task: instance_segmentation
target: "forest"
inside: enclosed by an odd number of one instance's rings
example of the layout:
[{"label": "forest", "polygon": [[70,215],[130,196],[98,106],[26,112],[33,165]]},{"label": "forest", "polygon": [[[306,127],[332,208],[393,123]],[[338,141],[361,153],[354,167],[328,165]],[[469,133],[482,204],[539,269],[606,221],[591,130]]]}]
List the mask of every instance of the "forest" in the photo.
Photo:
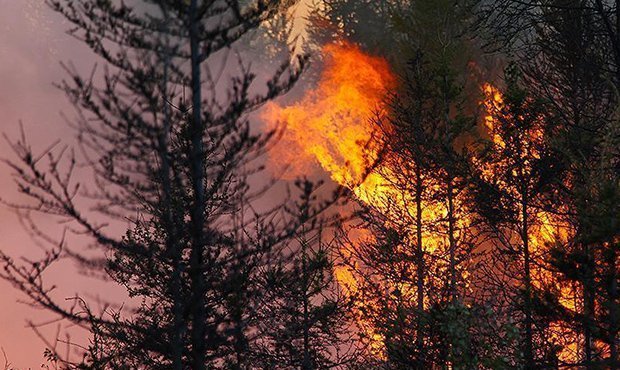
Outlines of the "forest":
[{"label": "forest", "polygon": [[[65,20],[66,31],[95,55],[98,64],[86,72],[59,56],[66,76],[55,85],[75,109],[66,119],[75,139],[50,138],[48,146],[32,145],[33,132],[4,136],[12,154],[1,160],[21,198],[1,202],[17,215],[30,238],[21,246],[23,257],[0,249],[0,278],[10,284],[25,302],[82,331],[84,340],[69,341],[58,331],[38,360],[45,369],[171,369],[175,370],[328,369],[620,369],[620,3],[616,0],[45,0],[46,6]],[[48,272],[68,263],[78,266],[80,273],[123,291],[123,298],[108,293],[61,295]],[[41,227],[41,219],[55,219],[54,228]],[[5,370],[16,369],[5,356]]]}]

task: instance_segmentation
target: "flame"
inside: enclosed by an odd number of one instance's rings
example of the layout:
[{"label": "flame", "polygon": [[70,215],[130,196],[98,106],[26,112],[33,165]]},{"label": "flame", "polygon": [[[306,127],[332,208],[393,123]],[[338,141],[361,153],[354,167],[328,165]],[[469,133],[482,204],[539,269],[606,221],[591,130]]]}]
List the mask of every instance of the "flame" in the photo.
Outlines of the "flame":
[{"label": "flame", "polygon": [[[307,92],[298,103],[285,107],[272,103],[267,105],[261,118],[274,127],[280,122],[285,122],[287,129],[283,139],[284,143],[271,155],[274,162],[305,162],[309,160],[318,162],[336,183],[349,188],[359,200],[380,210],[394,220],[413,214],[411,195],[393,188],[395,174],[383,162],[378,163],[382,142],[381,137],[387,133],[377,129],[376,120],[382,120],[388,113],[386,101],[387,92],[395,88],[396,80],[385,59],[363,53],[357,46],[346,43],[326,45],[322,50],[326,58],[325,66],[316,88]],[[437,220],[445,216],[445,207],[426,203],[423,208],[423,219]],[[428,232],[425,249],[430,251],[437,248],[439,244]],[[291,152],[295,157],[292,161]]]},{"label": "flame", "polygon": [[[348,43],[327,45],[322,51],[326,59],[324,68],[315,89],[308,91],[300,101],[285,108],[273,102],[267,106],[263,114],[263,120],[275,127],[280,122],[285,122],[287,129],[283,138],[284,142],[271,158],[276,162],[289,161],[294,163],[315,161],[327,172],[335,182],[350,189],[360,201],[377,209],[396,225],[404,219],[409,219],[416,213],[412,195],[393,186],[396,176],[384,162],[378,162],[381,152],[381,140],[386,133],[377,129],[376,121],[389,114],[385,98],[388,92],[396,87],[396,79],[384,59],[363,53],[358,47]],[[422,207],[422,217],[426,224],[435,224],[446,218],[447,208],[441,201],[433,202],[426,201]],[[359,289],[359,282],[353,267],[338,267],[335,272],[336,279],[349,294],[356,294]],[[370,342],[371,351],[381,357],[382,338],[360,314],[357,322]],[[429,254],[447,244],[445,235],[440,236],[427,227],[423,231],[423,250]],[[396,287],[404,299],[414,300],[416,289],[413,283],[378,281],[391,291]],[[342,255],[352,256],[357,245],[343,246]],[[366,310],[373,304],[364,303]],[[361,238],[373,238],[369,234]],[[291,158],[291,153],[295,153],[295,158]]]},{"label": "flame", "polygon": [[[559,245],[566,245],[573,235],[570,225],[557,214],[538,209],[533,216],[528,235],[528,240],[533,262],[531,267],[532,285],[537,289],[554,288],[558,293],[559,303],[567,309],[574,311],[577,309],[574,287],[561,284],[559,279],[555,276],[545,264],[545,255],[551,246]],[[502,94],[493,84],[485,83],[482,88],[484,95],[483,105],[487,112],[484,118],[485,127],[490,140],[501,150],[506,147],[506,142],[497,129],[501,123],[502,108],[506,105]],[[552,322],[547,330],[550,341],[558,345],[560,349],[558,354],[559,360],[568,363],[574,363],[578,358],[578,335],[573,328],[567,327],[563,322]],[[545,145],[545,139],[543,130],[544,118],[540,117],[519,139],[522,143],[522,150],[518,154],[525,168],[525,175],[529,174],[531,160],[528,158],[540,159],[539,149]],[[498,163],[487,166],[474,159],[482,170],[483,177],[492,178],[494,174],[509,166],[517,158],[505,158]],[[500,185],[513,196],[518,196],[518,190],[500,182]],[[556,205],[556,209],[563,210],[563,205]],[[517,176],[514,169],[512,176]]]},{"label": "flame", "polygon": [[[335,182],[350,189],[364,203],[373,204],[390,197],[388,179],[378,171],[368,171],[380,157],[380,147],[375,139],[380,135],[372,121],[372,117],[379,118],[387,113],[385,98],[387,92],[396,86],[396,80],[386,60],[363,53],[356,45],[346,42],[324,46],[321,52],[325,58],[325,64],[316,87],[306,92],[303,98],[295,104],[285,107],[272,102],[265,107],[262,117],[265,122],[275,128],[281,121],[287,125],[281,145],[271,155],[272,162],[283,164],[292,164],[300,174],[299,163],[317,162]],[[358,283],[352,267],[337,267],[335,276],[340,285],[350,294],[358,292]],[[380,336],[359,316],[357,322],[370,340],[373,352],[380,352],[376,343],[381,343]],[[342,254],[350,255],[350,251],[343,249]]]},{"label": "flame", "polygon": [[[412,195],[394,188],[396,174],[383,162],[378,162],[381,150],[382,136],[386,133],[377,129],[376,120],[382,120],[388,113],[386,101],[387,92],[395,88],[396,79],[390,70],[388,63],[382,58],[365,54],[358,47],[348,43],[327,45],[322,50],[326,58],[326,63],[316,88],[308,92],[300,102],[287,107],[282,107],[275,103],[270,103],[263,114],[263,119],[274,127],[279,122],[285,122],[287,130],[280,148],[297,155],[296,162],[304,162],[308,159],[318,162],[336,183],[349,188],[359,200],[377,209],[394,221],[409,217],[415,213]],[[422,208],[423,219],[434,222],[446,217],[446,210],[443,204],[426,202]],[[424,230],[424,249],[432,252],[443,243],[429,231]],[[276,162],[289,160],[290,156],[278,150],[273,158]],[[348,286],[356,285],[349,281]]]},{"label": "flame", "polygon": [[[298,174],[306,172],[298,164],[318,163],[336,183],[349,188],[359,200],[383,213],[390,222],[397,223],[415,213],[411,196],[395,189],[392,185],[396,176],[384,161],[380,161],[382,136],[387,133],[377,129],[376,121],[389,114],[385,98],[388,92],[396,87],[396,80],[385,59],[363,53],[357,46],[345,42],[325,46],[322,50],[326,62],[315,88],[308,90],[299,102],[284,107],[276,103],[269,103],[262,113],[263,120],[274,128],[283,122],[287,125],[282,142],[271,155],[272,162],[283,164],[292,163]],[[555,215],[548,212],[539,211],[532,226],[530,242],[534,254],[541,257],[552,243],[568,241],[571,235],[569,227]],[[485,97],[483,101],[487,113],[484,119],[485,127],[493,143],[502,148],[507,145],[496,129],[501,123],[496,114],[505,104],[500,91],[489,83],[481,86]],[[356,315],[359,326],[369,340],[371,352],[383,358],[383,338],[359,311]],[[355,295],[360,291],[360,283],[353,267],[336,267],[335,277],[346,292]],[[436,225],[444,220],[447,213],[446,205],[440,200],[433,203],[425,202],[422,215],[425,223]],[[522,157],[527,165],[527,158],[539,158],[536,148],[544,139],[542,130],[535,126],[528,135]],[[424,249],[427,254],[446,247],[446,236],[430,229],[423,231]],[[389,288],[397,288],[404,299],[414,300],[415,286],[385,280],[382,284]],[[556,282],[546,269],[534,267],[533,276],[535,287]],[[569,309],[575,309],[572,288],[559,286],[562,304]],[[577,338],[575,334],[557,322],[552,324],[555,334],[550,334],[551,340],[557,341],[567,335]],[[564,346],[560,357],[564,360],[575,359],[576,345],[574,341]],[[457,230],[467,230],[469,221],[466,217],[458,217]],[[350,245],[341,251],[345,258],[353,256],[356,245]],[[499,168],[482,165],[483,175],[492,176]],[[458,209],[466,207],[464,201],[456,199]],[[372,235],[362,235],[359,239],[372,238]],[[463,277],[471,276],[465,271],[461,271]],[[368,309],[369,303],[365,302],[364,308]],[[438,266],[444,272],[447,267]]]},{"label": "flame", "polygon": [[[285,122],[287,130],[283,139],[285,143],[280,148],[272,158],[277,162],[305,163],[308,159],[318,162],[330,175],[334,181],[353,190],[363,201],[370,202],[371,194],[376,193],[378,188],[385,184],[385,179],[375,174],[368,174],[368,168],[378,159],[379,149],[372,139],[377,133],[369,119],[376,115],[384,115],[386,110],[384,100],[386,92],[395,86],[395,80],[385,59],[370,56],[362,52],[358,47],[348,43],[327,45],[321,50],[326,59],[324,69],[316,88],[307,92],[302,100],[288,107],[282,107],[275,103],[267,104],[262,119],[273,125],[279,122]],[[295,159],[291,158],[290,153],[295,153]]]}]

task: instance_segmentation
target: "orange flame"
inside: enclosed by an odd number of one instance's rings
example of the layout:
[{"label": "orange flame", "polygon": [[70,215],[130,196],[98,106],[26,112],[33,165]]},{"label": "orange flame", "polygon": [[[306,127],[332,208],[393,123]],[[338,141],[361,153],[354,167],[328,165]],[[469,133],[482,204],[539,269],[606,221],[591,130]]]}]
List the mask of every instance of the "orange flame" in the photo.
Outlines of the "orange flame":
[{"label": "orange flame", "polygon": [[[556,214],[539,209],[533,216],[533,221],[530,227],[528,238],[532,256],[536,262],[532,267],[532,283],[538,290],[553,286],[559,295],[559,303],[569,310],[576,310],[575,294],[574,287],[561,284],[545,264],[545,255],[551,246],[557,244],[566,245],[571,238],[573,233],[569,224]],[[501,150],[506,146],[504,139],[498,132],[497,128],[501,125],[501,111],[505,104],[502,93],[495,87],[486,82],[483,87],[484,99],[483,104],[487,112],[484,118],[485,128],[492,142]],[[561,322],[552,322],[547,333],[549,340],[557,344],[560,349],[558,355],[560,360],[569,363],[574,363],[578,356],[578,336],[572,328],[566,326]],[[537,149],[544,145],[544,135],[542,130],[543,118],[541,117],[539,123],[532,126],[525,134],[523,149],[519,154],[528,172],[529,158],[540,158],[540,154]],[[492,177],[494,173],[502,171],[501,167],[510,165],[506,163],[515,159],[507,157],[503,162],[488,166],[480,164],[484,177]],[[510,189],[507,185],[503,184],[506,190],[516,196],[516,189]],[[557,210],[563,207],[558,205]]]},{"label": "orange flame", "polygon": [[[378,160],[380,148],[373,138],[378,134],[371,118],[386,115],[385,95],[396,86],[396,79],[391,72],[388,63],[383,58],[370,56],[362,52],[357,46],[345,42],[325,46],[322,50],[326,62],[315,89],[307,91],[301,101],[287,107],[282,107],[274,103],[267,104],[262,119],[273,127],[280,122],[286,123],[286,131],[278,149],[272,153],[272,160],[278,163],[289,162],[294,168],[309,162],[318,162],[336,183],[349,188],[362,201],[369,205],[381,198],[389,197],[387,179],[376,171],[369,172],[369,168]],[[353,270],[340,266],[335,272],[335,276],[340,285],[351,294],[355,294],[359,288]],[[380,336],[360,318],[358,324],[371,340],[372,351],[379,353]],[[346,255],[350,252],[343,250]]]},{"label": "orange flame", "polygon": [[[279,122],[285,122],[287,129],[283,139],[284,143],[272,155],[275,162],[287,161],[304,163],[309,160],[318,162],[330,175],[335,182],[352,190],[359,200],[395,217],[412,214],[410,196],[394,189],[392,172],[381,163],[373,170],[380,154],[381,136],[384,132],[378,132],[373,118],[380,120],[388,114],[385,97],[388,91],[396,87],[396,79],[390,70],[388,63],[382,58],[365,54],[358,47],[348,43],[327,45],[322,49],[327,60],[316,88],[307,92],[301,101],[288,107],[282,107],[273,102],[267,105],[262,118],[274,127]],[[425,219],[439,219],[446,212],[436,206],[427,204],[423,211]],[[426,248],[431,251],[438,245],[428,236]]]},{"label": "orange flame", "polygon": [[381,179],[366,173],[370,164],[377,160],[378,149],[372,141],[375,130],[369,119],[372,115],[385,113],[384,99],[386,91],[395,86],[395,80],[385,59],[366,55],[357,47],[348,43],[342,45],[332,44],[325,46],[322,51],[326,58],[325,67],[316,88],[307,92],[301,101],[293,105],[283,108],[275,103],[268,104],[262,117],[269,123],[286,122],[285,143],[279,148],[285,148],[288,152],[277,151],[275,155],[281,160],[294,162],[291,153],[296,155],[295,162],[311,159],[318,162],[338,184],[352,188],[374,188],[382,183]]},{"label": "orange flame", "polygon": [[[276,162],[287,161],[301,162],[316,161],[327,171],[335,182],[350,189],[359,200],[377,209],[396,222],[415,213],[411,194],[394,189],[393,172],[382,163],[376,164],[381,150],[380,146],[382,132],[378,132],[373,118],[379,119],[388,114],[385,99],[388,91],[395,87],[396,81],[385,59],[367,55],[353,44],[327,45],[323,50],[326,62],[316,88],[307,92],[298,103],[284,108],[272,102],[266,108],[262,118],[273,126],[280,122],[285,122],[287,127],[280,149],[288,152],[276,151],[273,158]],[[335,272],[336,279],[347,292],[354,294],[360,289],[354,270],[340,266]],[[429,222],[445,219],[446,207],[441,202],[423,205],[422,217]],[[371,350],[381,357],[381,336],[374,331],[370,324],[359,318],[357,322],[370,340]],[[426,252],[432,252],[445,243],[445,236],[438,236],[427,230],[423,230],[423,247]],[[395,283],[404,296],[409,296],[413,300],[415,289],[411,283]],[[348,256],[352,252],[342,249],[343,255]],[[293,152],[297,157],[291,158]]]},{"label": "orange flame", "polygon": [[[378,209],[395,221],[412,214],[410,195],[404,195],[392,187],[392,172],[381,163],[372,170],[380,155],[380,145],[382,132],[378,132],[372,118],[380,119],[389,113],[385,102],[386,92],[396,87],[396,79],[384,59],[365,54],[357,46],[347,43],[326,45],[322,51],[325,58],[325,65],[316,87],[308,91],[299,102],[286,107],[273,103],[268,104],[262,114],[263,121],[275,127],[280,121],[287,124],[281,145],[272,153],[272,161],[292,163],[294,168],[314,162],[319,164],[335,182],[350,189],[359,200]],[[540,255],[554,241],[565,242],[569,237],[569,229],[551,213],[541,211],[537,216],[538,220],[532,230],[531,243],[533,251]],[[488,112],[484,121],[491,140],[500,147],[506,144],[493,128],[500,124],[491,112],[496,111],[504,105],[501,92],[490,84],[485,84],[482,89],[485,94],[484,105]],[[340,266],[335,272],[335,277],[345,290],[352,294],[358,293],[359,285],[354,270]],[[445,219],[446,208],[443,203],[424,204],[422,216],[425,222],[432,223]],[[360,316],[357,322],[370,340],[371,350],[382,357],[382,337]],[[445,237],[424,229],[424,249],[428,254],[446,244]],[[533,271],[535,284],[552,281],[545,270]],[[574,308],[570,292],[561,287],[565,297],[561,302],[568,308]],[[415,288],[399,286],[403,296],[413,299]],[[570,344],[562,355],[565,360],[575,351],[574,344]],[[530,134],[533,141],[542,139],[542,131],[537,131]],[[458,220],[460,229],[466,229],[467,220]],[[483,172],[490,175],[496,168],[483,168]],[[344,255],[350,255],[351,251],[343,250]],[[531,152],[523,155],[537,155]]]}]

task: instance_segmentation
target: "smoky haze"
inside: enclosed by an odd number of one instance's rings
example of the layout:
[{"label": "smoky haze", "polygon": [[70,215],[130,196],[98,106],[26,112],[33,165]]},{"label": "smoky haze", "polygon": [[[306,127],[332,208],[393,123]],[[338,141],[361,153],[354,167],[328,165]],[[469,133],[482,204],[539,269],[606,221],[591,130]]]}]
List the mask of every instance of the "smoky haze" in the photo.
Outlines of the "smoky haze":
[{"label": "smoky haze", "polygon": [[[57,138],[67,142],[71,141],[71,131],[60,114],[61,110],[70,114],[72,110],[63,93],[54,87],[53,83],[61,80],[64,75],[59,60],[71,60],[81,69],[91,65],[93,60],[88,50],[76,40],[65,34],[67,24],[39,0],[0,0],[0,130],[10,138],[17,138],[20,122],[33,145],[45,147]],[[38,368],[43,361],[44,342],[38,338],[35,332],[27,327],[27,322],[39,323],[50,319],[49,315],[44,314],[16,300],[25,298],[4,281],[0,281],[0,344],[12,366],[19,368]],[[0,248],[17,258],[41,252],[24,232],[16,215],[5,207],[0,207]],[[74,279],[76,271],[70,266],[62,271],[52,271],[54,282],[62,283],[70,290],[58,293],[72,295],[85,288],[86,280]],[[0,169],[1,196],[4,201],[21,202],[7,167],[3,165]],[[1,158],[14,158],[4,139],[0,151]],[[56,330],[57,325],[49,325],[42,329],[42,334],[49,335]],[[50,220],[42,220],[44,228],[51,228],[55,223]]]},{"label": "smoky haze", "polygon": [[[67,76],[59,62],[71,62],[82,74],[87,74],[96,61],[90,50],[79,41],[66,34],[69,24],[60,16],[52,11],[40,0],[0,0],[0,131],[10,139],[16,139],[20,134],[20,124],[33,147],[44,149],[57,140],[69,145],[74,144],[74,132],[67,124],[65,116],[71,118],[75,113],[62,91],[53,86]],[[18,369],[39,368],[44,361],[43,352],[47,345],[44,340],[52,340],[58,331],[72,335],[69,340],[79,342],[85,340],[85,334],[63,322],[52,322],[41,327],[39,335],[28,325],[45,323],[55,318],[49,314],[32,308],[25,302],[21,302],[25,297],[4,281],[0,279],[0,346],[11,366]],[[49,274],[50,282],[63,288],[56,291],[57,297],[71,297],[78,293],[90,297],[105,296],[106,300],[121,301],[124,297],[121,291],[96,280],[80,275],[79,269],[71,262],[65,261],[61,269],[57,266]],[[23,257],[39,257],[42,251],[24,230],[18,218],[8,207],[2,206],[0,210],[0,248],[17,259]],[[2,165],[0,169],[0,198],[7,202],[19,203],[26,200],[17,193],[9,167]],[[59,236],[61,228],[56,220],[40,219],[41,227],[55,236]],[[297,9],[297,20],[294,32],[299,33],[303,28],[306,5],[303,1]],[[0,158],[15,158],[4,137],[0,149]],[[0,363],[4,363],[0,353]]]}]

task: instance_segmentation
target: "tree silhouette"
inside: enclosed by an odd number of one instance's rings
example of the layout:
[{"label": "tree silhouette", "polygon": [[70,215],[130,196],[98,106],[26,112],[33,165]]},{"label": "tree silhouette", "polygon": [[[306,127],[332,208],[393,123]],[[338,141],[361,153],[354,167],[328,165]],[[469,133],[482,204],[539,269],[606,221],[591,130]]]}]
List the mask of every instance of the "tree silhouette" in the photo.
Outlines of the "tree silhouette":
[{"label": "tree silhouette", "polygon": [[[248,368],[258,344],[255,334],[260,325],[256,320],[271,287],[263,287],[265,267],[285,262],[284,247],[304,223],[307,227],[324,207],[308,218],[288,214],[281,204],[259,207],[256,202],[271,186],[262,174],[260,156],[269,146],[276,133],[256,131],[248,114],[268,100],[288,90],[298,77],[305,58],[300,56],[292,65],[287,58],[266,81],[266,89],[257,87],[256,77],[242,59],[233,67],[229,50],[247,33],[282,9],[279,1],[179,1],[142,2],[132,5],[107,1],[48,1],[49,5],[74,25],[70,32],[106,62],[102,73],[83,77],[68,64],[69,79],[60,84],[78,110],[77,135],[94,176],[95,189],[87,190],[73,174],[81,159],[70,149],[53,147],[38,156],[23,137],[11,144],[19,160],[9,162],[21,192],[33,201],[27,204],[13,204],[35,235],[42,236],[33,217],[36,213],[55,216],[71,225],[66,229],[89,236],[105,257],[93,257],[76,248],[67,248],[64,240],[45,239],[52,244],[42,260],[21,264],[2,253],[3,277],[25,293],[32,302],[90,330],[93,336],[84,360],[74,366],[94,368]],[[103,271],[114,281],[124,287],[137,304],[131,315],[111,309],[96,313],[88,302],[78,297],[72,307],[55,300],[52,287],[46,284],[45,271],[66,255],[78,260],[86,270]],[[104,225],[115,220],[129,220],[131,227],[120,239],[106,233]],[[80,206],[81,195],[95,203],[95,216]]]}]

